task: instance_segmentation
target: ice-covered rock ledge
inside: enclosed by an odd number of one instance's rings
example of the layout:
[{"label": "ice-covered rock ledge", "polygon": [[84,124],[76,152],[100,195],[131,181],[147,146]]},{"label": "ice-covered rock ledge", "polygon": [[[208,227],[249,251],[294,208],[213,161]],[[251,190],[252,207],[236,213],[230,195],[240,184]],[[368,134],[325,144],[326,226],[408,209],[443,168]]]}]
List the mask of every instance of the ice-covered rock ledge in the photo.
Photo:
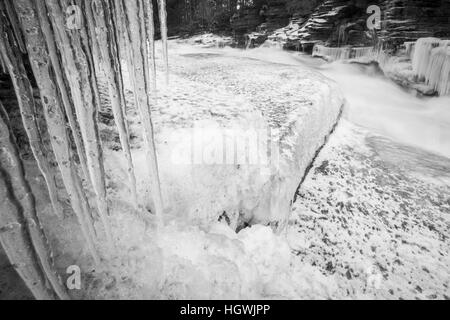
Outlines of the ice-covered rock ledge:
[{"label": "ice-covered rock ledge", "polygon": [[[285,63],[278,63],[274,51],[273,62],[261,61],[245,57],[245,52],[233,49],[205,49],[178,43],[173,41],[170,46],[170,80],[167,88],[160,85],[157,108],[153,109],[163,191],[166,205],[166,216],[187,219],[203,226],[224,218],[234,229],[246,223],[259,223],[277,225],[286,221],[295,192],[305,171],[337,120],[344,100],[335,83],[315,72]],[[139,136],[140,127],[136,122],[132,127],[132,132]],[[138,150],[134,156],[139,161],[145,160]],[[147,168],[138,164],[137,168]],[[162,77],[158,83],[165,82]]]}]

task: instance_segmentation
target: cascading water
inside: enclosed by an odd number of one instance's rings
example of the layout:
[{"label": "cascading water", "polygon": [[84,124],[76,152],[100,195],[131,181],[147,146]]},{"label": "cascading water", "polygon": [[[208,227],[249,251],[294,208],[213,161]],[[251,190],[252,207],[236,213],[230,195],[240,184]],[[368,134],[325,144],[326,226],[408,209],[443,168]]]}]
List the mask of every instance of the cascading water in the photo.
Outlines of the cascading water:
[{"label": "cascading water", "polygon": [[[412,68],[419,81],[423,81],[442,96],[450,94],[450,40],[443,40],[436,38],[422,38],[414,42],[407,42],[404,44],[405,48],[405,55],[412,59]],[[316,45],[313,50],[313,57],[322,57],[330,61],[348,60],[352,59],[363,60],[367,62],[373,61],[377,61],[384,71],[389,71],[396,62],[396,57],[391,56],[382,50],[371,47],[342,47],[338,48],[328,47],[321,45]]]},{"label": "cascading water", "polygon": [[352,48],[350,47],[328,47],[321,45],[316,45],[313,49],[313,57],[322,57],[332,61],[343,60],[350,59],[351,57]]},{"label": "cascading water", "polygon": [[[315,69],[337,82],[342,90],[347,101],[346,111],[344,117],[351,122],[404,144],[415,146],[450,158],[450,97],[419,98],[411,94],[377,72],[373,65],[368,66],[344,63],[337,61],[329,63],[311,57],[305,54],[292,53],[271,48],[259,48],[242,52],[231,48],[229,52],[260,60],[296,65]],[[360,48],[357,54],[361,56],[369,53],[376,55],[376,61],[387,69],[390,67],[390,63],[395,63],[395,59],[382,51],[372,51]],[[343,48],[331,48],[333,49],[319,47],[320,53],[338,57],[345,56],[339,51]],[[449,65],[447,60],[446,68]]]}]

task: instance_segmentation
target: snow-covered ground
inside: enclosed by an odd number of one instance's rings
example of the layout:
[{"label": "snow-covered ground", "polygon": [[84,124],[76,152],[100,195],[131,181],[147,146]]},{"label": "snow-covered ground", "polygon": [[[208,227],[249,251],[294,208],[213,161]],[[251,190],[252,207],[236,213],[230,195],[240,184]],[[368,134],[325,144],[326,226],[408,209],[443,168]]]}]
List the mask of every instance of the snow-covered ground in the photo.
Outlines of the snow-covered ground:
[{"label": "snow-covered ground", "polygon": [[296,264],[314,265],[337,282],[336,298],[407,299],[450,299],[450,239],[450,159],[400,144],[343,120],[316,161],[313,169],[303,185],[293,211],[288,237],[291,247],[298,256]]}]

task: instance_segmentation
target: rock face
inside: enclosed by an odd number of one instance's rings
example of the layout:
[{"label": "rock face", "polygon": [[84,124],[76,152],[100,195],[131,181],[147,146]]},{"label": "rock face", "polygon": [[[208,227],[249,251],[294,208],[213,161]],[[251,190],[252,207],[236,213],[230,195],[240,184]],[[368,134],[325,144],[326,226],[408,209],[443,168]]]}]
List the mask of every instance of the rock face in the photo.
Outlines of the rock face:
[{"label": "rock face", "polygon": [[450,0],[411,0],[407,1],[397,0],[387,0],[382,2],[382,11],[384,16],[380,38],[389,43],[395,45],[408,41],[413,41],[423,37],[431,37],[446,38],[450,37]]},{"label": "rock face", "polygon": [[[379,39],[389,47],[395,48],[407,41],[414,41],[422,37],[434,37],[445,38],[450,37],[450,0],[412,0],[408,1],[400,0],[327,0],[317,7],[312,14],[305,19],[301,12],[295,12],[292,16],[288,25],[272,32],[268,29],[269,39],[282,45],[288,49],[310,51],[315,43],[320,42],[330,46],[341,46],[346,45],[367,46],[374,45]],[[367,22],[372,13],[366,13],[369,5],[379,5],[381,12],[381,28],[375,33],[368,29]],[[272,9],[279,22],[283,20],[280,5],[276,10]]]},{"label": "rock face", "polygon": [[230,23],[237,40],[240,45],[246,45],[251,47],[259,45],[263,43],[267,39],[267,35],[279,28],[288,24],[291,17],[286,7],[286,0],[268,0],[266,4],[262,5],[261,7],[249,8],[244,9],[232,16]]}]

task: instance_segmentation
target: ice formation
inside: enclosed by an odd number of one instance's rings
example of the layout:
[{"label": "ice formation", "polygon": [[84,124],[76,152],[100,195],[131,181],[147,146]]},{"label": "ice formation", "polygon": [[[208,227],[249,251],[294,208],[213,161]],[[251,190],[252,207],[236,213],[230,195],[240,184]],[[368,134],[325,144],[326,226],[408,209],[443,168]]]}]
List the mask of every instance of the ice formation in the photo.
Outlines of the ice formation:
[{"label": "ice formation", "polygon": [[413,57],[414,52],[416,43],[415,41],[409,41],[404,43],[405,49],[405,53],[408,57],[412,59]]},{"label": "ice formation", "polygon": [[322,57],[328,60],[333,61],[346,60],[353,59],[368,58],[376,60],[381,52],[373,47],[348,47],[350,46],[342,47],[327,47],[319,44],[314,46],[312,55],[315,57]]},{"label": "ice formation", "polygon": [[445,47],[439,47],[432,50],[430,64],[427,70],[426,77],[427,83],[433,87],[440,95],[446,95],[450,93],[450,46]]},{"label": "ice formation", "polygon": [[413,68],[414,72],[419,79],[423,80],[441,95],[447,95],[450,91],[450,40],[442,40],[438,38],[422,38],[417,40],[415,47],[413,59]]}]

